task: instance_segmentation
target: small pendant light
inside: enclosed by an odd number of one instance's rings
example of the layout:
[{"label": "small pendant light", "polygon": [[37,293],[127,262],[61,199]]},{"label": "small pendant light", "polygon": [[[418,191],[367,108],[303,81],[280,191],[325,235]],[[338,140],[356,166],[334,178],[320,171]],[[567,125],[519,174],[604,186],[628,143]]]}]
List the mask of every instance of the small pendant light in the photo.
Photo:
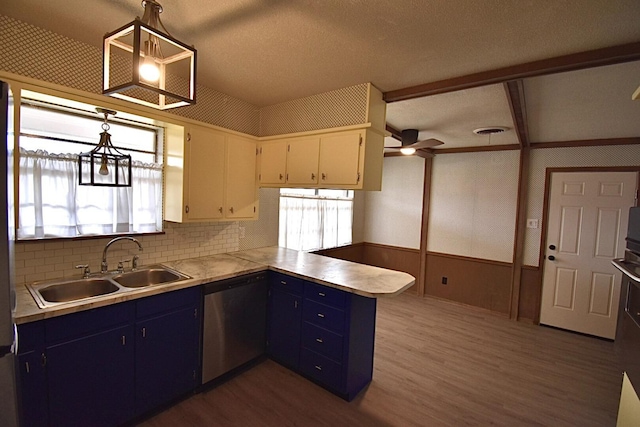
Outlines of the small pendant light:
[{"label": "small pendant light", "polygon": [[92,151],[79,154],[78,158],[79,174],[79,185],[115,187],[130,187],[132,174],[131,163],[131,156],[122,153],[115,148],[111,141],[111,135],[107,132],[110,128],[108,121],[108,116],[117,114],[111,110],[101,108],[97,108],[98,113],[104,114],[104,122],[102,126],[103,131],[100,135],[100,140],[97,146]]}]

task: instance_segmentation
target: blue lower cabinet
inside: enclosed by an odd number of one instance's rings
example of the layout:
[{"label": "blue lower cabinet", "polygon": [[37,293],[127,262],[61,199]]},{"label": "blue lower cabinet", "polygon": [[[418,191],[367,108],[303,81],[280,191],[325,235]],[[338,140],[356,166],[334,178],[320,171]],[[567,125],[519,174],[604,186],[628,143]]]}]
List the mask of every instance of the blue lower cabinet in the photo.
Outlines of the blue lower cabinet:
[{"label": "blue lower cabinet", "polygon": [[48,401],[48,396],[46,384],[44,331],[44,322],[40,321],[18,326],[19,342],[19,352],[16,359],[16,375],[18,379],[19,414],[20,426],[25,427],[49,426]]},{"label": "blue lower cabinet", "polygon": [[198,375],[201,295],[200,288],[189,288],[142,299],[57,317],[19,326],[21,349],[16,363],[21,421],[21,426],[65,426],[118,426],[131,421],[137,416],[151,411],[196,388]]},{"label": "blue lower cabinet", "polygon": [[136,384],[135,388],[136,396],[136,414],[143,414],[195,389],[198,369],[198,325],[199,319],[197,307],[188,307],[168,314],[143,321],[136,322]]},{"label": "blue lower cabinet", "polygon": [[273,359],[292,369],[297,369],[299,365],[301,342],[302,296],[283,291],[278,288],[271,287],[269,298],[267,345],[267,352]]},{"label": "blue lower cabinet", "polygon": [[269,319],[269,354],[275,360],[299,372],[336,394],[347,400],[351,400],[372,380],[375,330],[376,300],[303,280],[302,286],[296,285],[294,293],[292,284],[301,280],[277,273],[272,279]]},{"label": "blue lower cabinet", "polygon": [[131,419],[134,413],[134,352],[133,329],[130,325],[46,347],[46,364],[47,376],[50,426],[117,426]]}]

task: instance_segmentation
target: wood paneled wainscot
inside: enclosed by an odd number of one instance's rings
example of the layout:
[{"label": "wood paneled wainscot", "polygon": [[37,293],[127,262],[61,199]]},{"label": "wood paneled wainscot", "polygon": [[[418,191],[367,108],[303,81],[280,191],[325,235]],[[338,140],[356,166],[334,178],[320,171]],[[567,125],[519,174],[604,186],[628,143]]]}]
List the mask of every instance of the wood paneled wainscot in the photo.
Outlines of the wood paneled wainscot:
[{"label": "wood paneled wainscot", "polygon": [[[429,295],[470,305],[507,315],[509,314],[511,278],[512,270],[511,264],[507,263],[445,254],[429,252],[427,258],[425,292]],[[442,283],[446,277],[446,284]]]},{"label": "wood paneled wainscot", "polygon": [[172,126],[168,128],[165,168],[165,220],[176,222],[218,221],[231,220],[249,220],[256,219],[258,215],[258,202],[255,172],[256,168],[256,142],[251,139],[205,127],[192,125],[187,127]]},{"label": "wood paneled wainscot", "polygon": [[259,186],[264,187],[291,187],[381,190],[382,168],[384,137],[382,133],[371,128],[353,129],[355,130],[332,131],[303,136],[281,137],[273,140],[261,141],[260,146],[259,167]]}]

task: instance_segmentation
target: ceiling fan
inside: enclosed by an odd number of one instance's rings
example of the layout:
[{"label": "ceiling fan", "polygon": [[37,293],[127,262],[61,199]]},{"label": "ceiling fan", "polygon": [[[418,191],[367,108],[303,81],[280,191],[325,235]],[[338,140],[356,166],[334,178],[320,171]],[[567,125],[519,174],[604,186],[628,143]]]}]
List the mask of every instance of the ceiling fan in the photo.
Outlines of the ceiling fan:
[{"label": "ceiling fan", "polygon": [[419,131],[416,129],[405,129],[398,133],[401,135],[394,133],[392,136],[397,139],[400,137],[401,146],[385,147],[385,148],[393,150],[400,150],[401,153],[407,155],[412,155],[419,149],[430,148],[444,144],[442,141],[432,138],[418,141],[418,135]]}]

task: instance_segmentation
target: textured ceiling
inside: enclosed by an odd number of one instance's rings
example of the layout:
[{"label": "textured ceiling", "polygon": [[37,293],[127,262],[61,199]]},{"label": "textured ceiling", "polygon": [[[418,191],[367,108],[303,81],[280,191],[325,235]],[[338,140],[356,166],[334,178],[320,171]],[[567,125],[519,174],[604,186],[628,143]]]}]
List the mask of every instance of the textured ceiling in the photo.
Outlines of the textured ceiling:
[{"label": "textured ceiling", "polygon": [[[469,74],[573,53],[640,41],[640,0],[216,0],[159,0],[165,10],[160,17],[173,36],[198,48],[198,83],[261,107],[370,81],[384,92]],[[638,113],[640,102],[633,104],[619,99],[631,95],[640,82],[638,63],[527,79],[523,82],[531,142],[640,136]],[[388,104],[388,122],[396,128],[419,128],[421,139],[435,137],[445,142],[444,148],[489,145],[488,136],[474,136],[472,129],[488,126],[508,126],[512,131],[492,136],[491,145],[516,144],[517,140],[503,85],[483,87]],[[143,13],[140,0],[5,0],[0,3],[0,13],[95,46],[101,46],[103,35],[131,21]]]},{"label": "textured ceiling", "polygon": [[[369,81],[384,92],[451,77],[587,50],[640,40],[640,2],[636,0],[489,0],[482,1],[454,0],[425,1],[421,0],[159,0],[165,9],[161,16],[166,27],[174,36],[196,47],[199,53],[198,76],[200,83],[258,106],[269,105]],[[143,11],[139,0],[5,0],[0,3],[1,13],[99,47],[103,35],[129,22]]]}]

